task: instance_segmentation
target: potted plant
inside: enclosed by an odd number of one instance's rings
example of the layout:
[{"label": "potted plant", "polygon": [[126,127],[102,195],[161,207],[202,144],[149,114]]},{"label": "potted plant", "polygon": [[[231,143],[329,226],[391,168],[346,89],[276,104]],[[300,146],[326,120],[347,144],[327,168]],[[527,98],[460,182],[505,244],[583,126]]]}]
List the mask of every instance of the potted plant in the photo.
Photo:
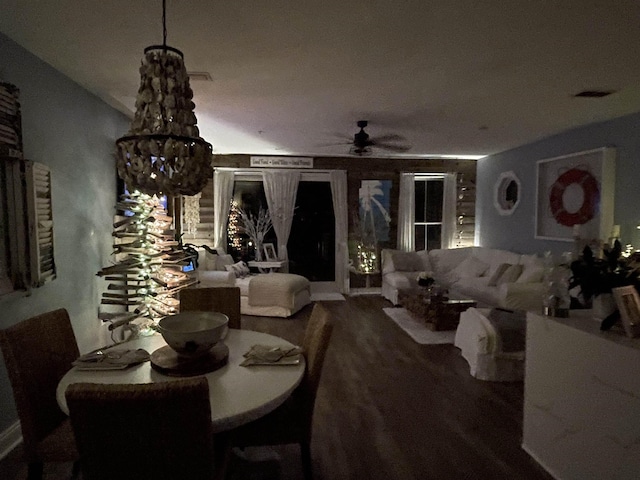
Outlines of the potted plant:
[{"label": "potted plant", "polygon": [[585,247],[580,258],[571,263],[571,270],[572,274],[569,284],[569,290],[579,289],[579,297],[572,297],[572,308],[597,308],[599,303],[608,303],[612,306],[611,311],[600,314],[605,317],[603,324],[613,325],[619,316],[615,310],[615,304],[611,297],[612,289],[618,287],[632,285],[640,291],[639,253],[635,253],[628,257],[622,256],[621,243],[617,239],[611,248],[605,248],[603,258],[596,258],[589,246]]}]

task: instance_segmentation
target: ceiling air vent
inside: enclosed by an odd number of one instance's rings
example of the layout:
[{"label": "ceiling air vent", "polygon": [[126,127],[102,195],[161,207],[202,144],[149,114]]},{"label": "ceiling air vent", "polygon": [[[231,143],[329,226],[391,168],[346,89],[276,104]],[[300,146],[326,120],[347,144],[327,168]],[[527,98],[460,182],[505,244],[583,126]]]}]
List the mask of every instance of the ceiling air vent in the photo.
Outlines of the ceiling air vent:
[{"label": "ceiling air vent", "polygon": [[189,77],[190,81],[199,81],[210,82],[213,80],[212,79],[211,75],[207,72],[187,72],[187,73]]},{"label": "ceiling air vent", "polygon": [[574,97],[595,98],[599,98],[607,96],[616,92],[613,90],[586,90],[581,92],[574,95]]}]

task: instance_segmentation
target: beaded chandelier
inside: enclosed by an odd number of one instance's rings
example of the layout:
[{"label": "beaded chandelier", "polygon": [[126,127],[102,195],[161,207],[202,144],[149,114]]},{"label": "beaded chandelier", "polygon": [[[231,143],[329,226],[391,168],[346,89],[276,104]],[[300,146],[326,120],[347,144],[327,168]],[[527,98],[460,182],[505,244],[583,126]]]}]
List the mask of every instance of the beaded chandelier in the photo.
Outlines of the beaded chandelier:
[{"label": "beaded chandelier", "polygon": [[129,191],[138,191],[151,195],[194,195],[202,191],[213,174],[212,165],[212,146],[200,136],[194,111],[195,107],[182,52],[166,45],[166,0],[162,1],[163,44],[146,47],[140,69],[141,81],[136,100],[136,112],[128,133],[116,141],[117,149],[116,153],[118,174],[125,182]]}]

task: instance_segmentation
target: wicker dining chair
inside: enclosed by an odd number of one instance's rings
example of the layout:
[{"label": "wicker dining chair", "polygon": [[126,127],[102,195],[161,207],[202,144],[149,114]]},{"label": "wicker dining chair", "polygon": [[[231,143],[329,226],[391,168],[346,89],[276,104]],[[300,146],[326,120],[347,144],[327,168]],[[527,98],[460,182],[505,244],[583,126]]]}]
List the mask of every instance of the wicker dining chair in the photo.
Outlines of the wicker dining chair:
[{"label": "wicker dining chair", "polygon": [[147,384],[102,384],[80,383],[71,384],[65,393],[80,456],[80,466],[83,480],[138,480],[142,479],[167,480],[183,479],[196,480],[213,480],[215,473],[212,426],[208,382],[204,376]]},{"label": "wicker dining chair", "polygon": [[306,370],[301,383],[294,391],[289,399],[274,411],[259,419],[239,427],[229,432],[228,442],[231,447],[244,447],[298,443],[300,447],[304,477],[308,480],[312,478],[311,444],[313,412],[324,361],[332,333],[333,327],[329,312],[321,304],[316,303],[309,319],[302,344],[306,362]]},{"label": "wicker dining chair", "polygon": [[240,287],[206,287],[204,288],[190,288],[184,289],[179,292],[180,302],[180,311],[216,311],[226,314],[229,318],[228,328],[241,329],[240,294]]},{"label": "wicker dining chair", "polygon": [[22,432],[24,457],[28,464],[28,479],[42,479],[44,463],[53,462],[75,462],[78,457],[71,425],[66,415],[60,410],[56,398],[56,390],[59,381],[72,366],[72,362],[80,355],[68,313],[65,309],[58,309],[22,321],[10,327],[0,331],[0,344],[13,392]]}]

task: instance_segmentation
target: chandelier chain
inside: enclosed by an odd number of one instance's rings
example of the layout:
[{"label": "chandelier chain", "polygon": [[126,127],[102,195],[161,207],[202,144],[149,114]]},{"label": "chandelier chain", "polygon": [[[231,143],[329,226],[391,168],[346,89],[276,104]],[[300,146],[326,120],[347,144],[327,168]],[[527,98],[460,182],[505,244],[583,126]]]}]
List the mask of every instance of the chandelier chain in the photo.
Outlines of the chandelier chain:
[{"label": "chandelier chain", "polygon": [[166,39],[167,35],[166,22],[166,0],[162,0],[162,16],[163,36],[163,47],[166,47]]}]

